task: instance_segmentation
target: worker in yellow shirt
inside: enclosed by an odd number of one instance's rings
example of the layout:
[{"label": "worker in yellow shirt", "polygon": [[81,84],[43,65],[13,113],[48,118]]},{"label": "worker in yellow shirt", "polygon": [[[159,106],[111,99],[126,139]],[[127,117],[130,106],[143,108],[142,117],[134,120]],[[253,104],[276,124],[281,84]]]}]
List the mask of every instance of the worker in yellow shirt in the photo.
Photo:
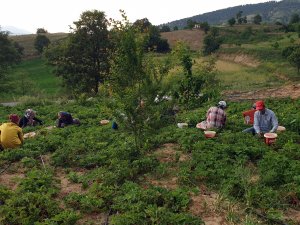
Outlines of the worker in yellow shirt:
[{"label": "worker in yellow shirt", "polygon": [[18,126],[19,119],[18,115],[14,114],[11,114],[9,117],[10,122],[4,123],[0,126],[0,145],[1,145],[3,149],[12,148],[16,148],[22,145],[24,140],[23,138],[23,134],[22,130],[23,129]]}]

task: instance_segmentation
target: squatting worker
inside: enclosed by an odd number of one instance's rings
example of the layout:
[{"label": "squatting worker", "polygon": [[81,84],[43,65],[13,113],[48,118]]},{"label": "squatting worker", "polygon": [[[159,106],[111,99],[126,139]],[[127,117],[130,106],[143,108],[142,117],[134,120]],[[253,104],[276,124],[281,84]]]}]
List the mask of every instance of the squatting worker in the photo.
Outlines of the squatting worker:
[{"label": "squatting worker", "polygon": [[9,117],[10,122],[4,123],[0,126],[0,144],[3,149],[14,148],[16,148],[22,145],[24,141],[22,129],[18,125],[19,119],[18,115],[14,114],[10,114]]},{"label": "squatting worker", "polygon": [[225,110],[227,107],[227,105],[225,101],[219,101],[217,105],[209,108],[209,109],[206,114],[206,121],[202,121],[202,122],[197,124],[197,127],[204,130],[212,128],[217,128],[219,129],[224,127],[226,122],[226,115]]},{"label": "squatting worker", "polygon": [[260,100],[256,102],[256,111],[254,114],[254,123],[252,128],[248,129],[247,129],[243,132],[249,132],[261,136],[265,133],[273,133],[277,131],[278,125],[278,121],[276,116],[274,112],[271,110],[265,107],[265,106],[264,102]]}]

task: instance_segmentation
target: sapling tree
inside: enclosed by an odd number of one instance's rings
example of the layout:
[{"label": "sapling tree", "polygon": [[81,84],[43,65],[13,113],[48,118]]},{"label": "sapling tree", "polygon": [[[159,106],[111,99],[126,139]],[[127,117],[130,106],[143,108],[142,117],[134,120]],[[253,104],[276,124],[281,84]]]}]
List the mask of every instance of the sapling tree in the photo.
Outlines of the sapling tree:
[{"label": "sapling tree", "polygon": [[130,25],[124,13],[122,13],[123,21],[112,21],[113,27],[111,36],[114,43],[115,43],[112,54],[111,63],[111,84],[113,88],[113,95],[116,100],[118,108],[115,108],[117,120],[121,122],[121,126],[131,133],[132,133],[135,140],[136,148],[139,149],[143,148],[145,142],[150,139],[147,135],[153,131],[157,127],[161,114],[162,109],[160,104],[155,103],[155,98],[160,89],[162,79],[169,69],[168,63],[162,63],[154,61],[150,55],[145,53],[144,48],[145,41],[144,34],[138,27]]},{"label": "sapling tree", "polygon": [[299,76],[300,68],[300,48],[295,48],[295,49],[288,57],[289,62],[294,66],[297,67],[297,71]]},{"label": "sapling tree", "polygon": [[185,106],[185,108],[189,109],[200,105],[204,102],[208,100],[208,98],[215,97],[217,93],[218,83],[215,77],[215,62],[214,58],[210,57],[205,61],[193,72],[192,68],[193,66],[193,61],[190,49],[183,43],[179,42],[172,52],[175,57],[175,61],[177,59],[183,70],[183,77],[180,82],[180,85],[178,89],[178,96],[179,102]]}]

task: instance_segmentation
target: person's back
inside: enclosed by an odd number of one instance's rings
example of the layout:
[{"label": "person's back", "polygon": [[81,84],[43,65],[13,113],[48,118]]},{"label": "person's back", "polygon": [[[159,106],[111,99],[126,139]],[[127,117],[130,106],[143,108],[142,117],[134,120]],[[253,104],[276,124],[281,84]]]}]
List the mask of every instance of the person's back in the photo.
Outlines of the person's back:
[{"label": "person's back", "polygon": [[27,125],[32,126],[38,125],[37,124],[38,122],[41,126],[43,123],[40,119],[36,118],[36,113],[35,111],[31,109],[27,109],[25,112],[24,116],[20,119],[19,124],[20,127],[23,128],[27,126]]},{"label": "person's back", "polygon": [[207,124],[207,128],[220,128],[224,127],[226,120],[226,114],[224,110],[222,108],[214,106],[209,109],[207,113],[207,121],[206,119]]},{"label": "person's back", "polygon": [[[16,118],[12,122],[3,123],[0,127],[0,140],[1,144],[4,149],[11,148],[15,148],[21,146],[23,143],[23,136],[22,129],[18,126],[18,122]],[[12,121],[11,117],[10,116],[11,121]]]},{"label": "person's back", "polygon": [[57,127],[61,128],[66,126],[69,125],[73,124],[80,125],[80,123],[79,119],[75,118],[74,120],[72,116],[69,112],[64,112],[62,111],[58,113]]},{"label": "person's back", "polygon": [[217,106],[210,107],[206,114],[206,120],[201,122],[196,125],[197,128],[204,130],[212,128],[222,128],[225,126],[226,120],[226,115],[225,110],[227,107],[227,105],[225,101],[219,101],[219,102],[217,105]]}]

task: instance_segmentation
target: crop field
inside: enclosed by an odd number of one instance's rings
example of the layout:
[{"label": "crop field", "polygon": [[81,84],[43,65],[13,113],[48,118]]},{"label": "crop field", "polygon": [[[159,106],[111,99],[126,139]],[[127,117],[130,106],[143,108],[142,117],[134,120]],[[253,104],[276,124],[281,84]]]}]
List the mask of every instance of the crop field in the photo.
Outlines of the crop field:
[{"label": "crop field", "polygon": [[[204,118],[206,110],[213,102],[191,111],[181,110],[176,116],[174,122],[165,123],[153,134],[149,136],[142,151],[137,151],[134,147],[132,135],[124,130],[120,120],[118,130],[111,129],[111,124],[114,119],[113,110],[109,108],[111,99],[96,98],[90,101],[53,103],[45,101],[30,102],[14,107],[0,107],[1,122],[5,122],[6,116],[11,113],[22,114],[27,107],[34,107],[38,117],[46,123],[42,126],[25,128],[24,133],[35,131],[37,135],[33,138],[26,139],[23,148],[0,151],[0,224],[101,224],[109,220],[109,224],[201,224],[205,223],[221,224],[299,224],[300,184],[299,178],[300,166],[299,159],[300,127],[299,100],[286,99],[282,100],[272,99],[266,102],[267,107],[275,112],[281,125],[286,126],[287,132],[279,133],[275,144],[268,146],[263,140],[241,132],[245,127],[241,112],[250,108],[253,102],[230,103],[227,111],[228,121],[226,128],[218,133],[216,138],[206,139],[201,131],[194,126]],[[54,124],[57,112],[61,110],[69,111],[81,121],[82,125],[50,129]],[[181,129],[176,126],[176,122],[187,122],[189,127]],[[110,119],[110,124],[102,126],[98,123],[102,119]]]},{"label": "crop field", "polygon": [[[277,26],[237,26],[220,28],[225,41],[216,53],[206,58],[202,53],[204,32],[196,29],[162,33],[162,38],[167,38],[172,49],[178,41],[186,42],[190,49],[180,49],[188,52],[186,60],[176,60],[173,53],[147,53],[149,57],[145,59],[159,64],[170,59],[170,69],[161,77],[163,86],[151,86],[150,79],[157,79],[156,72],[166,68],[159,67],[145,83],[150,87],[145,93],[135,93],[135,87],[147,87],[141,82],[130,87],[119,96],[112,78],[110,85],[100,85],[99,93],[91,95],[80,93],[73,99],[69,99],[71,91],[63,87],[61,78],[54,75],[54,67],[47,65],[44,56],[38,56],[33,46],[34,35],[10,37],[25,47],[25,60],[11,70],[1,87],[0,102],[20,102],[11,108],[0,105],[0,124],[6,122],[9,114],[15,113],[21,116],[28,107],[37,111],[37,117],[43,121],[43,125],[23,128],[23,133],[35,132],[35,137],[26,138],[23,147],[0,151],[0,225],[97,225],[101,224],[130,225],[151,225],[155,224],[170,225],[196,224],[221,225],[274,225],[279,224],[300,225],[300,78],[296,71],[282,55],[282,50],[292,43],[298,43],[299,39],[296,34],[282,33]],[[260,99],[265,100],[266,107],[274,111],[281,126],[287,130],[279,133],[275,143],[267,145],[264,139],[241,131],[250,126],[244,124],[242,112],[250,109],[254,102]],[[196,128],[196,124],[206,119],[206,110],[220,100],[226,100],[228,105],[226,126],[213,138],[205,138],[204,132]],[[55,123],[58,111],[68,111],[82,123],[58,129]],[[155,97],[156,93],[172,95],[173,100],[154,102],[151,97],[146,99],[146,108],[141,107],[142,94],[148,94]],[[63,39],[68,34],[47,34],[51,41]],[[244,32],[251,30],[251,38],[237,40]],[[179,112],[174,114],[173,106],[179,106]],[[187,127],[180,128],[177,123],[187,123]],[[109,124],[101,125],[100,120],[109,120]],[[119,129],[112,129],[113,122],[117,122]],[[190,71],[194,78],[186,76]],[[199,91],[193,95],[189,91]],[[189,61],[192,65],[189,71]],[[141,136],[141,142],[136,141]]]}]

